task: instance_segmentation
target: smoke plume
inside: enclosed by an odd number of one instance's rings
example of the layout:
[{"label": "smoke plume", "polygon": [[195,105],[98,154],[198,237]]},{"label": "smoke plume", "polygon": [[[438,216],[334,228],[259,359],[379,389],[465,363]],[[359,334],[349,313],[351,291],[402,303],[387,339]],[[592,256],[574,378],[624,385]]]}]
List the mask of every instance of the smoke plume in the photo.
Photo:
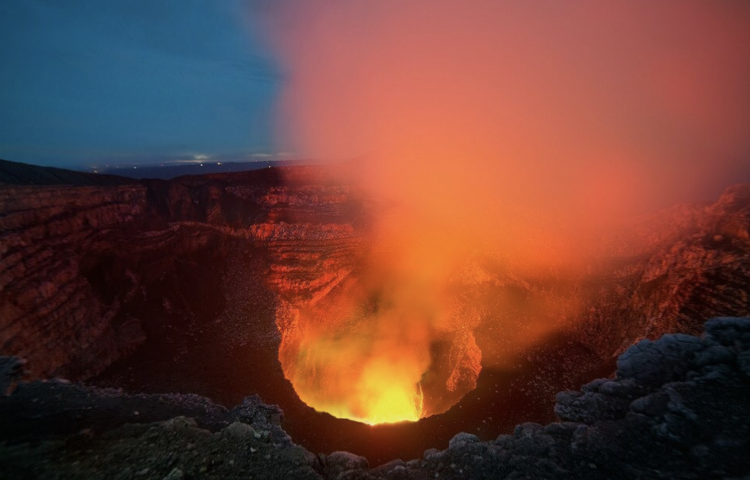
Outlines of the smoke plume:
[{"label": "smoke plume", "polygon": [[[285,370],[305,401],[359,420],[368,417],[360,402],[390,402],[374,393],[395,384],[400,400],[411,399],[430,378],[437,339],[460,337],[466,349],[458,375],[466,384],[480,357],[470,331],[480,322],[482,306],[467,307],[469,295],[456,285],[458,277],[481,283],[483,272],[470,266],[477,253],[501,259],[520,273],[552,267],[574,268],[591,248],[588,232],[606,228],[624,215],[657,209],[676,202],[713,197],[730,182],[750,179],[750,4],[743,2],[667,1],[597,2],[525,2],[422,0],[379,0],[375,2],[315,0],[302,2],[285,1],[270,9],[267,33],[288,76],[279,108],[280,143],[299,156],[355,164],[371,195],[385,206],[374,233],[376,248],[360,275],[348,311],[310,334],[287,359]],[[375,296],[377,305],[353,321],[361,303]],[[531,329],[538,335],[552,327],[540,324]]]}]

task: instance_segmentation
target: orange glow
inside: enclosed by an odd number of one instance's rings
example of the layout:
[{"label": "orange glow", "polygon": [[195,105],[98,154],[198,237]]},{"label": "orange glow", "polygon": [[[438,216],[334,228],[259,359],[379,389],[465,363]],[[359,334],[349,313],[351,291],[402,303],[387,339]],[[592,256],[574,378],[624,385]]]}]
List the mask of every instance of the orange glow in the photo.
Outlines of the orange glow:
[{"label": "orange glow", "polygon": [[411,383],[409,372],[410,366],[398,358],[391,362],[385,358],[372,358],[354,372],[350,372],[352,385],[344,395],[332,401],[310,402],[314,406],[337,417],[354,420],[369,424],[392,423],[407,421],[417,421],[422,415],[422,394],[420,385]]},{"label": "orange glow", "polygon": [[[496,322],[494,342],[513,353],[561,327],[578,301],[552,296],[521,315],[477,293],[524,283],[524,278],[586,267],[599,246],[590,233],[608,229],[623,216],[690,199],[713,196],[728,183],[728,172],[750,169],[750,4],[744,2],[648,1],[616,2],[536,2],[389,0],[370,2],[309,1],[277,3],[269,36],[288,75],[279,112],[282,148],[305,158],[346,161],[355,166],[378,215],[369,240],[372,249],[346,280],[318,303],[294,305],[279,317],[282,344],[279,355],[285,374],[305,403],[338,416],[373,423],[415,419],[443,411],[474,386],[483,361],[473,333],[482,322]],[[478,258],[494,266],[492,270],[472,260]]]},{"label": "orange glow", "polygon": [[[455,259],[441,262],[436,250],[416,240],[423,237],[402,225],[395,219],[385,217],[379,230],[371,233],[374,246],[354,271],[322,300],[280,311],[277,320],[282,337],[279,357],[286,376],[304,402],[320,411],[370,424],[415,421],[424,416],[444,411],[451,403],[426,405],[424,387],[435,397],[436,391],[445,391],[457,399],[473,388],[480,369],[481,355],[471,333],[481,317],[474,311],[466,308],[456,290],[449,282]],[[450,345],[449,359],[443,367],[436,369],[434,347],[441,343]],[[436,246],[441,249],[446,245],[439,241]],[[403,237],[407,231],[412,238]]]}]

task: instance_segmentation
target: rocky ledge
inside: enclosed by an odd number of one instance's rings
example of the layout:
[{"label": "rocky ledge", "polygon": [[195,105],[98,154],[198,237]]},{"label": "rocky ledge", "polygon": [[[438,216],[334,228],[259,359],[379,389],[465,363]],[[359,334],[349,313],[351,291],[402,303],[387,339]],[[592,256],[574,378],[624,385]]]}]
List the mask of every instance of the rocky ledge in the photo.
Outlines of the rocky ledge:
[{"label": "rocky ledge", "polygon": [[24,366],[16,360],[5,358],[0,367],[0,449],[0,471],[9,478],[115,478],[162,479],[215,478],[396,479],[471,478],[620,479],[671,478],[687,479],[740,478],[750,473],[750,318],[721,318],[708,320],[703,337],[676,334],[639,342],[619,356],[615,378],[594,380],[579,391],[558,393],[555,411],[561,421],[544,426],[528,423],[517,426],[513,434],[486,441],[468,433],[458,433],[444,450],[429,449],[422,458],[405,461],[398,459],[372,469],[364,458],[344,452],[315,455],[294,444],[280,427],[283,415],[277,407],[261,404],[259,397],[249,397],[232,411],[195,395],[127,395],[119,391],[88,388],[58,380],[26,382],[19,379]]}]

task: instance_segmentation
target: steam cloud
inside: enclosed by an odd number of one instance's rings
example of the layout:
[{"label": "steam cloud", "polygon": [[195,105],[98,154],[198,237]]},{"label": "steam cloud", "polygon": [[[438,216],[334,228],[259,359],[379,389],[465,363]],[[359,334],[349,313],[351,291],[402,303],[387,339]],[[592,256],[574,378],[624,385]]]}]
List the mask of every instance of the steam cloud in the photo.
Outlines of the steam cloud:
[{"label": "steam cloud", "polygon": [[[359,345],[353,365],[378,365],[381,382],[394,377],[412,390],[429,369],[431,340],[475,327],[477,315],[463,312],[445,297],[455,277],[475,251],[502,255],[525,268],[575,262],[586,248],[586,232],[607,227],[615,218],[683,201],[713,197],[727,184],[750,178],[750,4],[741,2],[676,1],[580,2],[525,2],[421,0],[380,0],[373,2],[316,0],[301,2],[284,1],[270,9],[269,36],[289,77],[279,108],[283,147],[301,156],[330,160],[355,159],[372,196],[393,207],[381,218],[376,235],[384,253],[360,282],[362,292],[381,292],[387,313],[368,317],[368,333],[355,340],[338,330],[338,344],[327,344],[309,355],[348,351],[345,345]],[[356,376],[356,372],[327,366],[316,356],[320,371],[336,376]]]}]

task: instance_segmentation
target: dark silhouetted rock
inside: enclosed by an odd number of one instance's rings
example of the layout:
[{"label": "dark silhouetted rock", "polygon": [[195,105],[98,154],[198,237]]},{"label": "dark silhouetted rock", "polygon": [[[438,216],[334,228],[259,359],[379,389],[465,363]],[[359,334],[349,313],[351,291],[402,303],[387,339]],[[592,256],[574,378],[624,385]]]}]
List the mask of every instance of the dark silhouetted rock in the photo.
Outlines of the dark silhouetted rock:
[{"label": "dark silhouetted rock", "polygon": [[14,389],[17,383],[23,376],[23,369],[24,361],[15,357],[0,357],[0,395],[9,395]]},{"label": "dark silhouetted rock", "polygon": [[42,185],[109,186],[136,184],[136,180],[119,176],[86,173],[51,167],[44,167],[22,163],[0,160],[0,184],[23,185]]},{"label": "dark silhouetted rock", "polygon": [[[0,468],[21,478],[42,478],[62,474],[64,478],[111,478],[118,475],[145,477],[256,478],[396,479],[459,478],[484,479],[508,478],[583,479],[718,479],[750,476],[750,383],[741,360],[748,357],[750,346],[744,340],[750,326],[750,318],[722,318],[708,321],[704,338],[672,334],[656,341],[641,342],[621,356],[616,379],[592,381],[579,391],[561,394],[557,409],[563,422],[546,425],[527,423],[517,426],[513,433],[488,442],[466,432],[455,435],[445,450],[427,449],[422,459],[392,461],[371,470],[365,458],[342,451],[316,456],[289,442],[277,442],[267,428],[281,419],[278,407],[266,406],[256,397],[249,397],[231,412],[196,396],[126,395],[118,392],[86,388],[63,382],[22,382],[10,396],[0,397],[0,427],[5,443],[0,443]],[[170,413],[194,418],[179,417],[164,421]],[[133,408],[146,413],[135,417]],[[162,423],[140,423],[159,419]]]},{"label": "dark silhouetted rock", "polygon": [[360,472],[367,469],[369,465],[367,460],[360,456],[347,452],[337,451],[325,456],[324,474],[327,478],[336,479],[348,478],[350,474]]},{"label": "dark silhouetted rock", "polygon": [[682,334],[664,335],[664,336],[653,342],[649,340],[643,340],[630,348],[619,357],[617,362],[618,376],[623,379],[632,378],[636,383],[647,386],[654,386],[669,382],[684,375],[695,356],[696,352],[702,350],[704,345],[694,337]]}]

